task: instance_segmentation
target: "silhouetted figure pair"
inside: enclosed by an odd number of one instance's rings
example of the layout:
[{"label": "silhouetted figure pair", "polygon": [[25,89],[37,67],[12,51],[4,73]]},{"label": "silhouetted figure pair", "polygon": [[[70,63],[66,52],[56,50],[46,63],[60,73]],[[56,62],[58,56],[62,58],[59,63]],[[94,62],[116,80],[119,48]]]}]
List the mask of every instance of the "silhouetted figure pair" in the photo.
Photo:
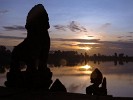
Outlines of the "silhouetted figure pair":
[{"label": "silhouetted figure pair", "polygon": [[[94,95],[105,96],[107,95],[106,80],[105,76],[103,79],[103,76],[101,72],[96,68],[91,74],[90,79],[91,79],[91,83],[93,83],[93,84],[87,87],[86,90],[86,94],[90,95]],[[101,84],[101,87],[98,86]]]},{"label": "silhouetted figure pair", "polygon": [[[52,82],[51,77],[52,77],[52,73],[48,67],[47,66],[47,62],[50,46],[50,39],[49,35],[48,30],[50,27],[49,22],[49,18],[47,13],[43,5],[41,4],[37,4],[39,5],[35,5],[29,12],[27,18],[25,27],[27,30],[27,36],[24,40],[23,42],[22,42],[14,48],[12,52],[10,70],[8,74],[7,72],[7,80],[4,84],[8,87],[33,87],[39,87],[36,85],[40,85],[41,88],[43,84],[47,86],[45,87],[48,88]],[[26,71],[22,72],[20,68],[20,66],[22,62],[26,64],[27,66]]]}]

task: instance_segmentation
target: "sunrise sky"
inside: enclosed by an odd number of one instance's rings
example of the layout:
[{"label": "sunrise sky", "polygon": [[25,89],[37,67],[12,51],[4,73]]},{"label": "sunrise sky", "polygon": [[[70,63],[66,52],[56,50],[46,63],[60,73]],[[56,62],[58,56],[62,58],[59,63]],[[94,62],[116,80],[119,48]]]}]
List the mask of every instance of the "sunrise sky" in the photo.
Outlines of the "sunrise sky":
[{"label": "sunrise sky", "polygon": [[24,27],[26,22],[26,17],[30,9],[35,5],[39,3],[43,4],[48,13],[50,21],[50,26],[49,32],[51,39],[51,50],[76,50],[80,52],[86,52],[90,54],[96,53],[107,54],[114,54],[114,52],[123,53],[133,56],[133,4],[133,0],[0,0],[0,45],[4,45],[10,47],[15,46],[21,42],[26,36],[26,31]]}]

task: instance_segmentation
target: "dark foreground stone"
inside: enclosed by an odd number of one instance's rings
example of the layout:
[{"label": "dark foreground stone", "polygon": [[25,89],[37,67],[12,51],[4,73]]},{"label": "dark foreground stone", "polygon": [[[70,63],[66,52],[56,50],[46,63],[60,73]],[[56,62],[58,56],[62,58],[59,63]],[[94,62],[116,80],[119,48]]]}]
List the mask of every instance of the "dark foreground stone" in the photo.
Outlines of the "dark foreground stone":
[{"label": "dark foreground stone", "polygon": [[34,90],[15,88],[0,87],[0,100],[133,100],[133,98],[125,97],[120,97],[104,96],[90,96],[85,94],[71,93],[53,92],[47,92],[43,90]]},{"label": "dark foreground stone", "polygon": [[5,82],[5,86],[11,88],[21,88],[36,89],[41,89],[48,90],[51,84],[52,84],[52,79],[51,81],[52,75],[52,73],[49,68],[45,69],[44,71],[40,71],[30,72],[24,71],[17,73],[8,72],[7,75],[7,81]]}]

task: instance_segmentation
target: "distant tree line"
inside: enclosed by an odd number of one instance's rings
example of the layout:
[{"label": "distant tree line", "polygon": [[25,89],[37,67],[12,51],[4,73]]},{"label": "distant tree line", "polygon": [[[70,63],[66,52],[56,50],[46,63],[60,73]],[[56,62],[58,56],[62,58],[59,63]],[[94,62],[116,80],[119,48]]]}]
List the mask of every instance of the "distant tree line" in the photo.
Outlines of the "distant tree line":
[{"label": "distant tree line", "polygon": [[[91,61],[95,62],[93,63],[97,63],[99,64],[101,62],[109,61],[113,61],[115,65],[119,64],[123,65],[124,62],[128,63],[129,62],[133,62],[133,56],[129,56],[124,54],[125,53],[121,53],[119,54],[115,53],[112,55],[103,55],[99,53],[97,54],[90,55],[85,52],[86,53],[79,53],[76,51],[65,51],[57,50],[55,51],[50,51],[49,54],[48,64],[52,65],[53,64],[55,66],[59,66],[63,65],[74,66],[80,63]],[[4,46],[0,46],[0,67],[10,65],[11,57],[11,51],[9,50]]]},{"label": "distant tree line", "polygon": [[121,54],[114,53],[114,55],[108,55],[110,56],[105,55],[101,55],[100,53],[92,55],[92,56],[87,55],[87,53],[85,53],[84,57],[86,61],[94,61],[94,63],[99,62],[97,63],[101,62],[110,61],[114,61],[115,66],[116,65],[119,63],[121,65],[123,65],[125,61],[126,63],[130,62],[133,62],[133,56],[124,55],[124,53],[119,53]]},{"label": "distant tree line", "polygon": [[119,53],[121,54],[114,53],[114,55],[108,55],[110,56],[99,54],[101,53],[90,55],[89,55],[85,52],[84,54],[82,53],[79,54],[77,51],[62,51],[58,50],[56,51],[50,51],[49,54],[49,58],[48,63],[50,64],[54,64],[56,66],[60,66],[64,64],[65,65],[73,66],[78,64],[79,63],[85,62],[87,63],[89,61],[94,61],[92,62],[97,63],[99,64],[100,62],[113,61],[114,63],[114,65],[121,64],[119,65],[123,65],[125,61],[126,63],[130,62],[133,62],[133,56],[124,55],[124,53]]},{"label": "distant tree line", "polygon": [[48,63],[50,64],[54,64],[54,66],[68,65],[71,66],[76,65],[81,62],[82,62],[83,59],[81,58],[85,57],[83,55],[79,55],[77,51],[63,51],[57,50],[59,51],[51,51],[49,52],[49,56]]}]

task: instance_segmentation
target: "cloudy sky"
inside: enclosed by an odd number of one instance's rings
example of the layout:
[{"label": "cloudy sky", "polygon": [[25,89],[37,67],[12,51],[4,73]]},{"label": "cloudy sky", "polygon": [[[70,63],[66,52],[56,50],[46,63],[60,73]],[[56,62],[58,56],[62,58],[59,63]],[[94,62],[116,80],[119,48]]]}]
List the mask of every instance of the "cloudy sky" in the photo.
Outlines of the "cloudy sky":
[{"label": "cloudy sky", "polygon": [[0,45],[4,45],[9,47],[14,46],[15,46],[21,42],[26,36],[26,31],[24,27],[26,22],[26,18],[27,14],[31,8],[35,5],[39,3],[43,4],[49,15],[50,23],[51,28],[50,26],[49,32],[51,39],[51,50],[76,50],[80,52],[88,52],[90,55],[94,53],[111,54],[115,52],[128,54],[133,56],[133,4],[133,0],[0,0]]}]

